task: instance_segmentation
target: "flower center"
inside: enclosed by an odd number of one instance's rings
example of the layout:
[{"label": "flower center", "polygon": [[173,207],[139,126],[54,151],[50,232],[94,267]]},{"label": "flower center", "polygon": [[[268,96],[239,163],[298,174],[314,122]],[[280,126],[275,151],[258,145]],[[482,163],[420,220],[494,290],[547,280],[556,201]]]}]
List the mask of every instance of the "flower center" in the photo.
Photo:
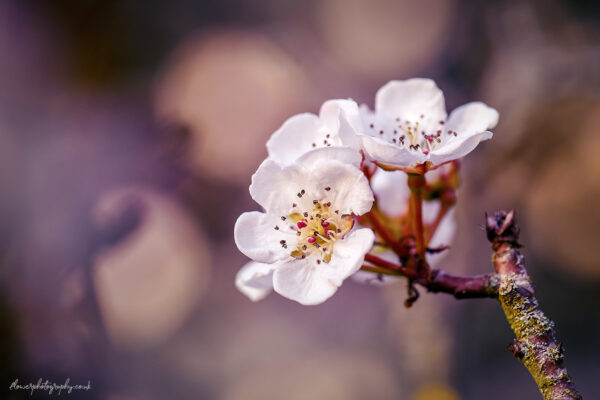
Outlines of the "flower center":
[{"label": "flower center", "polygon": [[[317,264],[330,262],[336,241],[343,239],[344,235],[350,231],[354,223],[354,219],[349,215],[342,215],[340,211],[334,208],[331,202],[326,199],[309,201],[303,188],[298,194],[300,204],[292,203],[292,213],[280,218],[288,224],[285,228],[277,226],[274,229],[285,231],[287,239],[280,240],[281,246],[289,250],[292,257],[302,259],[315,254]],[[329,192],[330,187],[324,189]]]},{"label": "flower center", "polygon": [[405,147],[412,151],[421,152],[427,154],[442,144],[445,140],[444,136],[457,136],[456,132],[444,129],[445,120],[435,121],[423,114],[421,114],[417,120],[409,120],[398,117],[393,121],[387,117],[385,122],[376,116],[372,116],[371,121],[368,125],[368,131],[369,135],[380,138],[390,143],[398,146]]}]

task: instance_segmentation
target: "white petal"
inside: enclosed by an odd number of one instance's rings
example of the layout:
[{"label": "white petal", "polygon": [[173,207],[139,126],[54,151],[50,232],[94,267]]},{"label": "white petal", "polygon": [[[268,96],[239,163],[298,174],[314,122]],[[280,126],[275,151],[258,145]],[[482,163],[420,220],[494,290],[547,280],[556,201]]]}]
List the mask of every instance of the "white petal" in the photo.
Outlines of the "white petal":
[{"label": "white petal", "polygon": [[352,128],[357,131],[362,131],[362,122],[359,111],[359,108],[356,102],[350,99],[347,100],[339,99],[329,100],[323,103],[319,113],[319,117],[324,124],[330,129],[337,132],[339,128],[339,117],[341,113],[343,113],[347,121]]},{"label": "white petal", "polygon": [[369,229],[359,229],[335,244],[334,251],[330,263],[323,263],[317,264],[316,257],[309,257],[305,259],[297,259],[283,264],[274,271],[273,280],[274,290],[283,296],[296,301],[304,305],[314,305],[322,303],[334,294],[345,278],[351,275],[359,269],[362,264],[365,255],[372,246],[374,235]]},{"label": "white petal", "polygon": [[269,294],[273,287],[273,271],[277,264],[268,264],[251,261],[243,266],[236,275],[235,283],[236,287],[252,301],[259,301]]},{"label": "white petal", "polygon": [[451,113],[446,123],[444,137],[449,130],[457,132],[457,136],[452,138],[437,149],[431,152],[430,159],[433,163],[437,164],[462,157],[469,153],[478,145],[480,141],[492,138],[492,133],[486,130],[494,128],[497,124],[499,116],[498,112],[494,109],[480,102],[472,102],[457,108]]},{"label": "white petal", "polygon": [[[271,213],[286,216],[291,212],[293,202],[301,203],[306,198],[314,199],[328,197],[342,213],[353,213],[360,215],[370,210],[373,200],[371,189],[363,173],[355,165],[359,163],[360,157],[359,153],[352,149],[337,147],[330,147],[305,154],[298,162],[283,167],[273,160],[266,159],[253,176],[250,188],[250,193],[253,199]],[[304,188],[308,194],[304,198],[300,199],[296,196]],[[329,186],[332,190],[328,194],[323,190]],[[335,160],[338,156],[342,161]]]},{"label": "white petal", "polygon": [[432,121],[444,121],[447,117],[443,92],[436,86],[435,82],[429,79],[417,78],[401,81],[391,81],[379,89],[376,95],[375,104],[376,113],[383,112],[392,118],[400,117],[400,118],[413,121],[419,120],[421,115]]},{"label": "white petal", "polygon": [[344,111],[341,111],[339,118],[339,123],[338,136],[340,140],[341,145],[351,147],[357,150],[362,150],[362,142],[358,134],[358,133],[362,131],[362,127],[360,128],[355,128],[349,121]]},{"label": "white petal", "polygon": [[469,136],[457,137],[444,144],[442,147],[432,151],[429,155],[429,160],[434,164],[440,164],[449,161],[458,159],[465,156],[477,147],[480,142],[486,140],[491,139],[493,135],[492,132],[487,131],[479,133],[473,134]]},{"label": "white petal", "polygon": [[456,131],[459,136],[483,132],[492,129],[497,125],[499,117],[498,111],[488,106],[481,102],[471,102],[459,107],[452,111],[446,123],[446,131],[451,130]]},{"label": "white petal", "polygon": [[334,294],[338,287],[329,280],[329,270],[323,267],[324,263],[316,264],[316,257],[308,257],[304,259],[297,259],[281,265],[273,274],[273,286],[275,291],[286,298],[296,301],[304,305],[314,305],[322,303]]},{"label": "white petal", "polygon": [[258,169],[252,177],[252,182],[249,189],[252,198],[265,209],[271,212],[282,215],[288,215],[290,210],[292,201],[296,197],[296,193],[306,186],[308,177],[306,175],[297,164],[293,164],[286,166],[282,166],[273,159],[267,159],[260,165]]},{"label": "white petal", "polygon": [[275,216],[259,212],[254,211],[243,213],[237,220],[234,229],[234,240],[239,250],[248,257],[256,261],[267,263],[271,263],[287,259],[291,256],[281,247],[280,240],[286,235],[280,230],[273,229],[279,223]]},{"label": "white petal", "polygon": [[340,286],[345,279],[359,270],[363,263],[365,254],[369,252],[372,248],[375,236],[372,230],[368,228],[363,228],[356,230],[345,236],[343,240],[338,240],[335,244],[331,261],[327,266],[332,269],[332,275],[330,278],[334,283]]},{"label": "white petal", "polygon": [[[334,208],[338,210],[343,214],[350,214],[361,215],[367,212],[371,209],[374,199],[373,194],[368,181],[361,170],[351,165],[342,163],[338,161],[325,159],[312,165],[313,170],[310,178],[315,191],[324,198],[329,198],[332,203]],[[330,187],[332,191],[328,192],[323,191],[325,187]]]},{"label": "white petal", "polygon": [[309,167],[315,163],[325,159],[334,160],[338,161],[342,163],[352,165],[359,169],[362,159],[361,154],[356,149],[349,147],[334,146],[330,147],[324,147],[310,151],[301,156],[296,163]]},{"label": "white petal", "polygon": [[414,152],[398,145],[392,144],[378,138],[365,135],[360,135],[364,149],[370,159],[394,166],[405,167],[412,166],[423,162],[426,160],[427,156],[420,152]]},{"label": "white petal", "polygon": [[407,174],[401,171],[386,171],[379,168],[371,179],[371,185],[374,193],[377,198],[378,205],[381,210],[388,215],[394,217],[400,216],[406,213],[408,209],[408,204],[410,195],[410,191],[407,185]]},{"label": "white petal", "polygon": [[305,113],[296,115],[288,119],[284,123],[271,137],[267,142],[266,146],[270,157],[279,163],[285,165],[293,162],[304,153],[313,149],[312,143],[320,143],[325,135],[319,128],[323,126],[318,116],[310,113]]}]

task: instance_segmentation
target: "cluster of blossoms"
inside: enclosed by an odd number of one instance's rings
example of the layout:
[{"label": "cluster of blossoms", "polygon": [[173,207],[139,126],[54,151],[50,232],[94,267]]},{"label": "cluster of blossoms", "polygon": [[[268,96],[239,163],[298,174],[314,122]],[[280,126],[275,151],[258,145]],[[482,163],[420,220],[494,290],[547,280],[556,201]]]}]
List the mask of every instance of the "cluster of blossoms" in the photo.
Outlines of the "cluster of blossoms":
[{"label": "cluster of blossoms", "polygon": [[382,281],[384,275],[419,275],[439,259],[440,253],[451,241],[454,231],[453,208],[457,183],[457,160],[473,150],[480,141],[492,138],[491,130],[498,122],[498,112],[479,101],[463,105],[447,116],[443,93],[429,78],[390,82],[377,91],[374,111],[349,100],[329,100],[323,104],[318,115],[306,113],[291,117],[274,133],[267,143],[268,156],[253,176],[249,192],[265,212],[246,212],[239,217],[235,226],[235,241],[240,251],[253,260],[244,266],[237,275],[236,286],[252,300],[262,299],[272,290],[304,305],[319,304],[332,296],[345,279],[353,275],[359,280]]}]

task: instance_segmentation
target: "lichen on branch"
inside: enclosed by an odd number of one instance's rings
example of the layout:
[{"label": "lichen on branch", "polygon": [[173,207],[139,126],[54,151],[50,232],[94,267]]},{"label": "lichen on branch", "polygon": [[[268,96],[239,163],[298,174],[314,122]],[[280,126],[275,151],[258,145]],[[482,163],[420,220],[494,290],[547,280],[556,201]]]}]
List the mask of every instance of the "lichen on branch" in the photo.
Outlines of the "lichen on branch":
[{"label": "lichen on branch", "polygon": [[501,211],[486,218],[486,231],[494,252],[492,259],[494,267],[500,278],[498,299],[509,323],[516,337],[513,344],[509,347],[515,356],[522,361],[534,379],[545,400],[582,399],[564,365],[563,345],[557,340],[553,323],[540,309],[531,281],[524,266],[523,257],[518,249],[520,246],[518,242],[519,230],[515,220],[514,211],[507,212]]}]

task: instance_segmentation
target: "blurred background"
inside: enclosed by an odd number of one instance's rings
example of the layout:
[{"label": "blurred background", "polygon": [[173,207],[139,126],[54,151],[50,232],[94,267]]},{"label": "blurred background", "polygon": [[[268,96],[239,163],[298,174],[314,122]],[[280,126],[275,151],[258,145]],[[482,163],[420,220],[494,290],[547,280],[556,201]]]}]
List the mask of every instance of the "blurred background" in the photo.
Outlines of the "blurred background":
[{"label": "blurred background", "polygon": [[65,381],[93,384],[90,392],[73,392],[68,398],[123,400],[196,399],[512,399],[540,398],[535,384],[525,369],[505,347],[514,339],[499,305],[491,300],[462,300],[424,293],[412,309],[404,309],[405,281],[382,288],[348,281],[331,300],[317,307],[303,307],[274,294],[254,305],[234,288],[235,273],[247,260],[233,245],[233,223],[242,210],[257,209],[247,191],[251,175],[266,154],[265,141],[289,115],[306,111],[316,112],[325,99],[351,97],[372,106],[376,90],[389,80],[431,76],[444,91],[449,110],[470,100],[481,100],[501,111],[493,141],[483,143],[463,162],[458,208],[458,233],[442,268],[455,273],[473,274],[491,271],[489,246],[481,228],[485,211],[516,208],[521,226],[525,257],[543,309],[557,324],[557,331],[566,346],[567,366],[579,389],[587,396],[600,392],[600,253],[597,248],[600,237],[600,4],[596,1],[508,1],[256,0],[196,1],[68,0],[60,1],[0,0],[0,398],[47,398],[47,394],[9,391],[10,382]]}]

